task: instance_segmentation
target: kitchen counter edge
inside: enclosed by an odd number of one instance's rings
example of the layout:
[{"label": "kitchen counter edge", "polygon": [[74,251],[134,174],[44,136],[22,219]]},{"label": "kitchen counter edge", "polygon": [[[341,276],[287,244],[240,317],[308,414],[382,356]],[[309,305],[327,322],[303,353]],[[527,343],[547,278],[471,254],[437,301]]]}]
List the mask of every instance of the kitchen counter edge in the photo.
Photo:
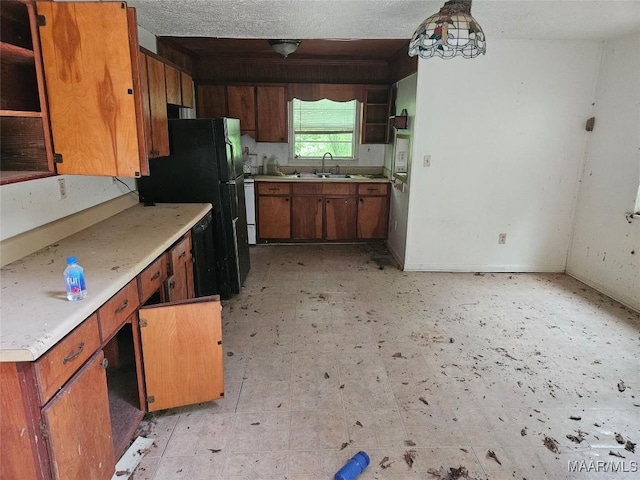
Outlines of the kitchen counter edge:
[{"label": "kitchen counter edge", "polygon": [[[2,296],[0,331],[0,362],[35,361],[85,320],[186,233],[212,209],[211,204],[156,204],[153,208],[137,204],[92,226],[1,268]],[[84,268],[87,281],[88,297],[81,301],[73,302],[66,300],[62,275],[65,259],[69,254],[78,257],[79,264]]]}]

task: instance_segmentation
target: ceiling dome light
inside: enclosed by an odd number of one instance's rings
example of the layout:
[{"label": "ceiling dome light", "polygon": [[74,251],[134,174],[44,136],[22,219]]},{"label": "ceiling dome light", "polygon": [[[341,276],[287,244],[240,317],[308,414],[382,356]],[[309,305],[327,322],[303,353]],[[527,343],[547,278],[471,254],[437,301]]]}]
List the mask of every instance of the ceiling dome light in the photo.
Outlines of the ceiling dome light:
[{"label": "ceiling dome light", "polygon": [[281,55],[286,58],[291,53],[295,52],[301,42],[300,40],[291,40],[275,39],[271,39],[267,41],[272,46],[273,50]]},{"label": "ceiling dome light", "polygon": [[448,0],[438,13],[427,18],[416,30],[409,45],[409,57],[418,55],[423,58],[430,58],[435,55],[448,59],[460,54],[465,58],[473,58],[486,52],[486,43],[483,30],[470,13],[472,0]]}]

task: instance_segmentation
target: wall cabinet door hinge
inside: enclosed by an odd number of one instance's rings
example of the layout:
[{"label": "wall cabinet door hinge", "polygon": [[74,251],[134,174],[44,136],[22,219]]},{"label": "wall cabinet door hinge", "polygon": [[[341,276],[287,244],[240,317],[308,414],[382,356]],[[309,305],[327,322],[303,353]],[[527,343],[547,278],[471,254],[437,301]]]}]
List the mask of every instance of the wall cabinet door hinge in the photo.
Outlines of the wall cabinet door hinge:
[{"label": "wall cabinet door hinge", "polygon": [[63,163],[63,158],[62,154],[54,153],[53,157],[54,161],[54,163],[59,164]]},{"label": "wall cabinet door hinge", "polygon": [[146,399],[147,403],[154,403],[155,401],[155,397],[151,395],[147,396]]},{"label": "wall cabinet door hinge", "polygon": [[41,421],[40,424],[40,430],[42,439],[45,440],[48,438],[48,433],[46,423],[45,425],[44,421]]},{"label": "wall cabinet door hinge", "polygon": [[38,26],[43,27],[41,26],[46,26],[46,17],[43,15],[39,14],[37,15],[36,16],[36,22]]},{"label": "wall cabinet door hinge", "polygon": [[140,318],[139,321],[139,326],[142,327],[147,327],[148,325],[148,323],[146,319]]}]

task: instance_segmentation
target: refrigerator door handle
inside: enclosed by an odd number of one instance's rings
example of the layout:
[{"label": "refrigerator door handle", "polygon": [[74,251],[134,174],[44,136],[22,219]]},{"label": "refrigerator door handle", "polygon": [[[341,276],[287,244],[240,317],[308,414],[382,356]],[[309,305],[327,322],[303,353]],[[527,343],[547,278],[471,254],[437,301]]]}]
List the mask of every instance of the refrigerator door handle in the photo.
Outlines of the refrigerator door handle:
[{"label": "refrigerator door handle", "polygon": [[226,185],[236,185],[236,181],[235,180],[232,180],[228,181],[220,182]]}]

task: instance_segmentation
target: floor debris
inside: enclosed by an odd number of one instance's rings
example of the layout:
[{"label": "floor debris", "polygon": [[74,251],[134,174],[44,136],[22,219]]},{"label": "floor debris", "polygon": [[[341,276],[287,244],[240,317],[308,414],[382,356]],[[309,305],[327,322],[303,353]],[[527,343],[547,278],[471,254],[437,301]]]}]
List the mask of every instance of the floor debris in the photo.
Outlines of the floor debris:
[{"label": "floor debris", "polygon": [[621,380],[617,385],[618,391],[620,392],[624,392],[626,390],[626,386],[624,382],[624,381]]},{"label": "floor debris", "polygon": [[558,442],[554,439],[551,437],[545,436],[543,443],[551,452],[555,453],[559,453]]},{"label": "floor debris", "polygon": [[613,456],[621,458],[627,458],[621,454],[622,453],[616,451],[610,450],[609,453],[610,456]]},{"label": "floor debris", "polygon": [[462,479],[467,480],[478,480],[477,477],[471,477],[466,467],[462,466],[456,468],[450,467],[447,471],[443,466],[438,470],[432,469],[428,469],[427,472],[430,475],[440,480],[458,480]]},{"label": "floor debris", "polygon": [[406,451],[404,455],[404,459],[410,469],[412,468],[416,455],[416,451],[412,450],[408,450],[410,451]]},{"label": "floor debris", "polygon": [[138,436],[116,464],[115,474],[113,475],[111,480],[124,480],[129,479],[132,474],[137,468],[145,453],[148,453],[154,442],[154,438],[145,438],[141,436]]},{"label": "floor debris", "polygon": [[624,438],[621,434],[616,432],[615,435],[615,439],[617,443],[622,445],[626,443],[625,442]]},{"label": "floor debris", "polygon": [[627,439],[625,446],[625,450],[632,452],[630,453],[635,453],[635,449],[636,443],[634,443]]},{"label": "floor debris", "polygon": [[487,457],[492,459],[500,465],[502,465],[502,464],[493,450],[488,450],[486,455]]}]

